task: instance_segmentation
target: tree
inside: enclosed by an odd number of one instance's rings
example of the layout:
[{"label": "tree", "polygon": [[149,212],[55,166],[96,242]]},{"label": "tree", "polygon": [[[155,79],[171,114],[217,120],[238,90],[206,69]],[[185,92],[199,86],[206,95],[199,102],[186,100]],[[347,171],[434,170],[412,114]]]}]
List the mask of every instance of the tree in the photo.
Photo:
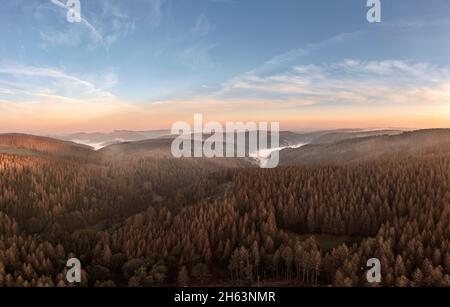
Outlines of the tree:
[{"label": "tree", "polygon": [[193,278],[197,281],[201,283],[203,283],[209,279],[210,277],[209,269],[207,265],[203,263],[197,263],[192,269],[191,274]]},{"label": "tree", "polygon": [[182,266],[178,274],[178,278],[177,278],[179,286],[183,287],[187,287],[190,279],[189,280],[189,276],[187,268],[184,266]]},{"label": "tree", "polygon": [[288,246],[283,249],[281,256],[283,259],[285,263],[286,271],[286,280],[290,280],[292,264],[293,262],[293,254],[292,249]]},{"label": "tree", "polygon": [[423,281],[424,277],[422,272],[418,267],[413,274],[413,282],[414,286],[419,287],[421,287],[423,285]]}]

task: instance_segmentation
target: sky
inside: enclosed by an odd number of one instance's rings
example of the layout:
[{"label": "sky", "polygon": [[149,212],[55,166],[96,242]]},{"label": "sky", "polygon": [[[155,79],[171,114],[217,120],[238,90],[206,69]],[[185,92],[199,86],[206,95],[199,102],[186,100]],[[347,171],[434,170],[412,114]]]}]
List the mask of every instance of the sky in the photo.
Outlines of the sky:
[{"label": "sky", "polygon": [[193,121],[194,113],[202,113],[206,121],[279,121],[283,129],[298,130],[315,129],[400,127],[409,128],[450,127],[450,0],[381,0],[381,23],[368,23],[366,16],[368,9],[366,0],[81,0],[80,22],[68,22],[66,0],[7,0],[0,3],[0,132],[57,133],[86,131],[145,130],[170,128],[177,121]]}]

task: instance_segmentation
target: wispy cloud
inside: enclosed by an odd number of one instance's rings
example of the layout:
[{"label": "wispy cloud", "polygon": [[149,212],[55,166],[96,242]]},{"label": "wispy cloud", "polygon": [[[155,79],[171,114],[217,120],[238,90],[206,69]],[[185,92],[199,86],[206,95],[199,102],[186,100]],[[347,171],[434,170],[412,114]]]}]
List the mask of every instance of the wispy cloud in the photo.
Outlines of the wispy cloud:
[{"label": "wispy cloud", "polygon": [[215,62],[211,56],[211,52],[216,46],[212,44],[197,43],[197,44],[192,45],[187,48],[179,53],[177,57],[177,63],[185,67],[197,70],[208,70],[212,69],[217,68],[219,64]]},{"label": "wispy cloud", "polygon": [[213,28],[209,20],[204,13],[201,13],[197,18],[194,26],[192,30],[193,33],[197,35],[202,36],[209,34],[212,30]]},{"label": "wispy cloud", "polygon": [[[94,46],[101,46],[108,50],[110,46],[117,42],[121,38],[125,37],[130,34],[134,33],[136,25],[136,21],[127,13],[127,9],[120,2],[101,0],[91,3],[95,8],[95,12],[88,11],[88,5],[82,1],[81,12],[81,23],[70,23],[65,20],[58,23],[59,26],[42,24],[43,29],[39,32],[41,37],[40,47],[44,49],[57,46],[66,46],[70,47],[77,46],[84,44],[91,48]],[[48,11],[49,7],[44,5],[35,8],[35,15],[40,21],[45,22],[46,20],[44,11]],[[61,9],[64,14],[69,8],[59,0],[48,0],[57,7]],[[90,44],[85,44],[88,40]]]},{"label": "wispy cloud", "polygon": [[40,67],[17,65],[10,65],[0,64],[0,111],[2,115],[2,121],[0,125],[0,130],[5,131],[15,130],[20,131],[48,131],[75,127],[81,122],[88,122],[95,123],[95,118],[107,117],[124,111],[134,109],[131,105],[119,100],[116,96],[106,89],[99,86],[112,87],[119,81],[114,69],[107,70],[103,73],[98,73],[83,77],[68,73],[61,69],[52,67]]},{"label": "wispy cloud", "polygon": [[145,0],[148,1],[150,5],[149,16],[149,22],[154,26],[159,26],[163,20],[164,18],[163,8],[167,1],[168,0]]},{"label": "wispy cloud", "polygon": [[332,37],[319,42],[314,43],[310,43],[303,47],[291,50],[282,54],[276,56],[267,61],[258,67],[247,73],[250,75],[255,74],[270,74],[280,70],[288,68],[294,65],[299,63],[299,61],[310,55],[314,52],[320,49],[329,48],[335,45],[345,43],[355,39],[362,35],[364,31],[360,30],[352,32],[344,33],[340,33]]},{"label": "wispy cloud", "polygon": [[40,37],[41,41],[40,41],[39,45],[42,49],[46,49],[58,46],[64,46],[75,47],[80,45],[82,41],[82,36],[80,30],[79,32],[77,28],[73,27],[65,31],[56,30],[52,30],[44,31],[40,32]]},{"label": "wispy cloud", "polygon": [[[104,40],[103,37],[91,23],[85,19],[82,13],[81,15],[81,24],[83,24],[92,34],[95,39],[100,43],[104,44]],[[63,3],[58,0],[50,0],[50,2],[56,5],[61,8],[66,9],[64,10],[69,10],[70,8],[68,7]]]},{"label": "wispy cloud", "polygon": [[[371,125],[411,125],[411,117],[405,116],[405,112],[416,114],[414,123],[425,127],[444,126],[450,115],[445,113],[450,108],[450,69],[426,63],[395,60],[376,61],[346,60],[330,64],[293,66],[288,71],[268,76],[248,76],[238,79],[234,78],[225,84],[222,90],[211,95],[159,101],[141,105],[129,104],[116,98],[110,93],[84,78],[53,68],[25,67],[0,67],[0,110],[2,114],[1,131],[10,127],[52,131],[68,130],[134,129],[168,128],[172,121],[190,120],[193,113],[200,111],[214,120],[276,120],[308,125],[337,126],[345,124],[358,126]],[[115,83],[114,70],[102,76],[90,76],[90,78]],[[43,79],[42,83],[37,85],[30,80]]]},{"label": "wispy cloud", "polygon": [[[68,74],[59,69],[48,67],[16,66],[8,66],[4,65],[0,67],[0,84],[4,84],[6,88],[10,91],[9,95],[13,95],[14,100],[28,96],[46,97],[50,98],[53,94],[54,98],[68,100],[83,100],[87,101],[108,100],[115,99],[115,96],[109,92],[96,86],[91,82],[74,75]],[[112,71],[108,71],[104,77],[97,78],[110,86],[117,84],[117,78]]]},{"label": "wispy cloud", "polygon": [[363,104],[386,103],[391,104],[444,103],[450,101],[450,73],[449,69],[426,63],[395,60],[373,61],[348,60],[332,64],[295,66],[284,72],[266,76],[262,76],[255,74],[237,77],[225,83],[223,89],[214,95],[223,99],[232,98],[271,99],[297,101],[298,105],[339,104],[343,105],[351,103]]}]

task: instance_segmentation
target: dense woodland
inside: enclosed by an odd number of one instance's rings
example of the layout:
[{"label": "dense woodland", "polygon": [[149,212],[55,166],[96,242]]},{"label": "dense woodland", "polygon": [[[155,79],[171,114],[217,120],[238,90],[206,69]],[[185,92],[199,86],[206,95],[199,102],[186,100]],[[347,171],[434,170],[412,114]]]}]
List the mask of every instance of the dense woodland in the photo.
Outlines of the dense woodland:
[{"label": "dense woodland", "polygon": [[[83,266],[82,286],[200,286],[204,285],[233,286],[450,286],[450,154],[433,143],[433,152],[427,151],[419,155],[395,155],[340,165],[292,166],[268,170],[244,167],[242,163],[218,161],[211,159],[174,159],[149,155],[102,155],[78,146],[72,155],[70,143],[49,147],[49,140],[21,139],[19,144],[13,137],[7,145],[12,148],[0,156],[0,286],[73,286],[66,281],[66,260],[72,257],[80,258]],[[382,261],[382,280],[381,284],[369,284],[366,279],[366,260],[376,257]]]}]

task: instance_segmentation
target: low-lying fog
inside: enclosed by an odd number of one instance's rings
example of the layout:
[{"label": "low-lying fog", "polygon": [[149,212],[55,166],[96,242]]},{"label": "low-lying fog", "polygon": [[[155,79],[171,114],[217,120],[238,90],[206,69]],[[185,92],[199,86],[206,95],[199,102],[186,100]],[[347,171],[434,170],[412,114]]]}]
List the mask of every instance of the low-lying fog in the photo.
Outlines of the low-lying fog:
[{"label": "low-lying fog", "polygon": [[270,159],[271,154],[278,151],[279,152],[284,149],[291,148],[295,149],[303,146],[307,144],[306,143],[303,143],[295,145],[281,147],[275,148],[271,148],[267,149],[259,150],[251,154],[250,155],[250,156],[258,161],[260,165],[260,167],[265,167]]},{"label": "low-lying fog", "polygon": [[94,148],[95,151],[99,150],[109,145],[113,144],[126,142],[126,140],[120,140],[101,142],[94,142],[87,140],[82,140],[74,139],[76,140],[71,140],[71,142],[89,146],[93,148]]}]

